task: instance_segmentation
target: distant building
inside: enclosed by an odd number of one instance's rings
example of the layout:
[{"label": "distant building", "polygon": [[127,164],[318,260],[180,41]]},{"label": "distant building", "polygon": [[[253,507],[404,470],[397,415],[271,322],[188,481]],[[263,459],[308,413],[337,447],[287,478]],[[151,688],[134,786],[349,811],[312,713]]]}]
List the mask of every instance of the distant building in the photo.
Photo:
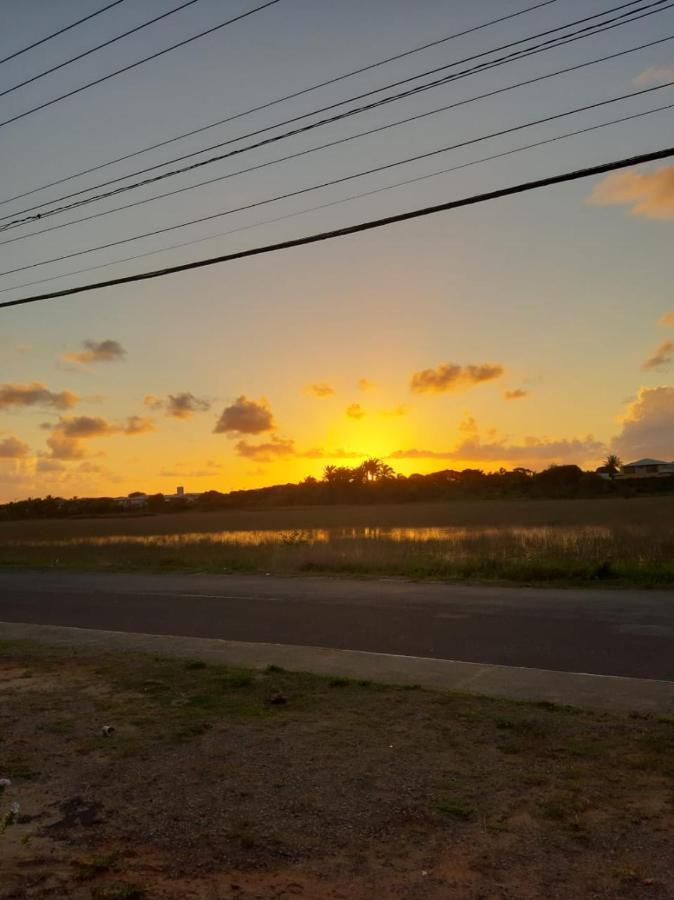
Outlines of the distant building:
[{"label": "distant building", "polygon": [[622,475],[629,477],[658,477],[674,475],[674,462],[670,462],[649,458],[644,458],[622,465]]},{"label": "distant building", "polygon": [[179,497],[183,497],[185,493],[184,488],[183,486],[178,486],[176,489],[176,496]]}]

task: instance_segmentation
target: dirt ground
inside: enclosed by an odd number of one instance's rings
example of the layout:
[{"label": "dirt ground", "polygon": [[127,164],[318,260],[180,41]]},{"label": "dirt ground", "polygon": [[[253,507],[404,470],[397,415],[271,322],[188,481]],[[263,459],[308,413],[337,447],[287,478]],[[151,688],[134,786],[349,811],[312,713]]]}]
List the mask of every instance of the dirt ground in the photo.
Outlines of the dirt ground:
[{"label": "dirt ground", "polygon": [[674,898],[674,719],[638,716],[617,716],[543,704],[527,704],[417,689],[389,687],[273,670],[264,672],[241,671],[190,661],[135,655],[96,655],[16,643],[0,643],[0,777],[11,781],[0,793],[0,898],[223,900],[283,900],[300,897],[316,900],[405,900],[571,898]]}]

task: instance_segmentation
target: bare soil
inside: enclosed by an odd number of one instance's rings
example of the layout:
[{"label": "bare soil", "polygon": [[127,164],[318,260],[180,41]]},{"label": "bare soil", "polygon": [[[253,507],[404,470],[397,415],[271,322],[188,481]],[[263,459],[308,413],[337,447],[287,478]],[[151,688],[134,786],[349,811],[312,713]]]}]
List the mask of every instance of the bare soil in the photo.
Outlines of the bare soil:
[{"label": "bare soil", "polygon": [[[535,898],[674,898],[674,721],[666,718],[618,716],[544,704],[529,704],[273,671],[241,671],[190,661],[135,655],[96,655],[19,643],[0,644],[0,776],[11,780],[0,801],[0,899],[34,898],[138,898],[266,900],[299,897],[323,900],[474,898],[509,900]],[[109,737],[102,733],[103,725],[115,726]]]}]

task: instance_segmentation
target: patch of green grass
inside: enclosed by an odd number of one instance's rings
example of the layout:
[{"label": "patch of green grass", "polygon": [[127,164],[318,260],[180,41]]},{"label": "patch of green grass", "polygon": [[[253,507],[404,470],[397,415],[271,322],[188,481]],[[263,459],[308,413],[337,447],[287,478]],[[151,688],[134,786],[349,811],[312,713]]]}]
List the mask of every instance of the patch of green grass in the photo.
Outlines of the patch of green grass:
[{"label": "patch of green grass", "polygon": [[436,805],[436,812],[442,816],[451,819],[463,821],[469,820],[474,814],[474,808],[462,800],[453,798],[443,800]]},{"label": "patch of green grass", "polygon": [[277,665],[272,664],[272,665],[267,666],[265,670],[267,674],[281,673],[285,672],[285,669]]},{"label": "patch of green grass", "polygon": [[337,687],[348,687],[351,681],[347,678],[341,677],[333,677],[328,682],[329,686],[334,688]]},{"label": "patch of green grass", "polygon": [[140,885],[133,883],[121,881],[113,881],[95,887],[92,892],[92,900],[143,900],[147,895],[145,889]]},{"label": "patch of green grass", "polygon": [[185,664],[185,668],[189,670],[199,670],[203,669],[207,667],[207,663],[201,660],[188,660]]},{"label": "patch of green grass", "polygon": [[561,822],[567,822],[570,820],[575,820],[579,814],[586,809],[587,804],[578,793],[567,791],[558,791],[550,795],[542,801],[540,806],[542,814],[548,819]]},{"label": "patch of green grass", "polygon": [[74,860],[73,863],[77,870],[77,877],[81,880],[92,880],[109,871],[113,866],[116,860],[116,854],[98,854],[87,858]]},{"label": "patch of green grass", "polygon": [[66,735],[74,733],[75,727],[75,721],[67,719],[69,720],[56,720],[46,723],[39,727],[39,730],[45,733],[50,734]]}]

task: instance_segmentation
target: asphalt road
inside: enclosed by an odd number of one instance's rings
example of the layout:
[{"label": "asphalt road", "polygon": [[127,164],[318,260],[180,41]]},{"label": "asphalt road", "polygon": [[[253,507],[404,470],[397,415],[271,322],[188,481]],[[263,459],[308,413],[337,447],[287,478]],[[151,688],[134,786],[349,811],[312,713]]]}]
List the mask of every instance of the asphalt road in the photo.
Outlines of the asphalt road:
[{"label": "asphalt road", "polygon": [[0,577],[0,621],[75,626],[86,628],[353,649],[566,671],[660,679],[674,681],[674,592],[630,590],[564,590],[412,583],[394,580],[357,581],[326,578],[286,578],[251,575],[163,575],[45,572],[1,572]]}]

